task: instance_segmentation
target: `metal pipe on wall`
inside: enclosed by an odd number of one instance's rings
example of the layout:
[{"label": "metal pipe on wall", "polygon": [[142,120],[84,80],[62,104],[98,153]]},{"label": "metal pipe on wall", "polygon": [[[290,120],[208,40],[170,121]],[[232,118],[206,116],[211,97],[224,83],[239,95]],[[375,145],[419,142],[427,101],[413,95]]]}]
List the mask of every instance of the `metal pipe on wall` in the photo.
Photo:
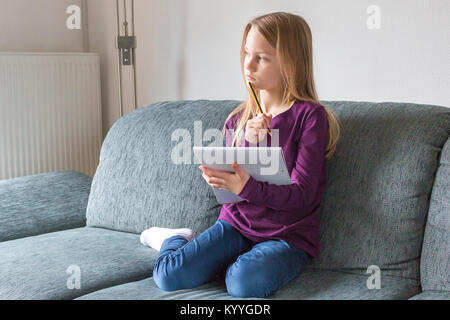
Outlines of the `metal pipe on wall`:
[{"label": "metal pipe on wall", "polygon": [[136,39],[134,32],[134,0],[131,0],[131,13],[132,17],[131,22],[131,37],[128,33],[128,26],[126,10],[126,0],[123,0],[124,18],[123,27],[124,25],[124,34],[121,36],[120,29],[119,4],[119,0],[116,0],[117,29],[116,45],[117,51],[117,69],[119,85],[118,91],[119,95],[119,113],[121,118],[123,115],[123,105],[122,82],[122,65],[131,65],[133,74],[132,82],[133,90],[133,97],[134,111],[137,107],[136,76],[136,59],[135,55]]},{"label": "metal pipe on wall", "polygon": [[[133,85],[134,103],[134,108],[136,111],[137,107],[137,97],[136,78],[136,57],[135,52],[136,48],[135,47],[131,49],[132,51],[132,58],[133,64],[132,62],[133,72]],[[135,30],[134,25],[134,0],[132,0],[131,4],[132,8],[131,10],[132,16],[132,23],[131,25],[132,35],[135,39],[135,35],[134,30]]]},{"label": "metal pipe on wall", "polygon": [[[122,117],[123,113],[123,109],[122,104],[123,106],[122,91],[122,78],[121,71],[120,54],[120,50],[117,45],[117,41],[116,43],[117,53],[117,66],[119,86],[118,88],[119,100],[119,116]],[[117,24],[117,35],[116,39],[120,36],[119,15],[119,0],[116,0],[116,4]]]}]

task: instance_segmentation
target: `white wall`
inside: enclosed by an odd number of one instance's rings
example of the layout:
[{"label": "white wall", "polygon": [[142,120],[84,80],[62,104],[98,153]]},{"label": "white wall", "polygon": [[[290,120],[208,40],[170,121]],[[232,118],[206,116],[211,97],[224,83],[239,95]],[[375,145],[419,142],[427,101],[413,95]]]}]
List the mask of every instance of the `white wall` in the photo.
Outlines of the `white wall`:
[{"label": "white wall", "polygon": [[[245,89],[240,73],[239,50],[244,26],[252,17],[274,11],[288,11],[303,16],[312,28],[315,79],[320,100],[340,100],[410,102],[450,106],[450,25],[448,17],[450,0],[380,0],[376,1],[356,0],[225,0],[135,0],[135,31],[137,38],[137,82],[138,106],[144,106],[157,101],[183,99],[244,99]],[[119,116],[118,88],[115,40],[117,32],[115,6],[115,0],[0,0],[0,51],[68,52],[97,51],[101,56],[103,127],[104,136]],[[71,3],[82,7],[82,30],[69,30],[65,27],[66,9]],[[132,96],[131,67],[124,66],[124,114],[132,111]],[[365,10],[371,5],[377,5],[381,10],[381,30],[369,30],[366,25],[369,14]],[[131,2],[127,0],[129,24]]]},{"label": "white wall", "polygon": [[[88,51],[88,28],[85,22],[87,15],[87,7],[85,4],[86,0],[0,0],[0,51],[9,52],[84,52]],[[65,10],[71,5],[76,5],[81,8],[82,16],[81,18],[83,27],[79,30],[75,29],[69,30],[66,25],[66,21],[69,16]]]},{"label": "white wall", "polygon": [[[160,100],[191,99],[244,99],[245,89],[240,73],[239,50],[244,26],[254,16],[274,11],[288,11],[303,16],[312,28],[315,78],[320,100],[336,100],[410,102],[450,106],[449,88],[450,54],[449,22],[450,0],[406,0],[388,1],[342,0],[338,1],[326,0],[226,0],[135,0],[135,22],[137,42],[137,78],[138,106],[144,106]],[[118,101],[114,44],[113,38],[116,33],[114,6],[108,6],[110,0],[88,0],[89,11],[90,51],[99,51],[107,62],[103,69],[107,82],[103,93],[105,133],[118,117]],[[378,5],[381,11],[381,29],[369,30],[366,24],[370,14],[365,11],[371,5]],[[124,76],[125,98],[125,113],[132,111],[131,78],[130,72]]]}]

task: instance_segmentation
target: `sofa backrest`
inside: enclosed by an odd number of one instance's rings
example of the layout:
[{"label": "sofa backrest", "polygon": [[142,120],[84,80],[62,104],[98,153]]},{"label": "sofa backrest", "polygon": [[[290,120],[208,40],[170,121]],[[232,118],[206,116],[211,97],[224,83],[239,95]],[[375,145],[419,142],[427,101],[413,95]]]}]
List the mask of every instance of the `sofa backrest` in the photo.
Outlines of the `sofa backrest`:
[{"label": "sofa backrest", "polygon": [[[420,254],[431,192],[441,150],[449,135],[450,121],[450,110],[445,107],[404,103],[381,103],[338,101],[320,101],[336,113],[341,123],[341,135],[335,155],[327,163],[327,187],[321,207],[320,222],[321,255],[307,264],[307,268],[344,270],[365,274],[370,265],[380,266],[382,276],[389,275],[419,280]],[[87,225],[128,232],[139,233],[152,226],[175,228],[188,227],[199,233],[213,224],[218,216],[220,208],[211,189],[203,179],[197,164],[175,164],[170,156],[180,141],[177,134],[172,142],[172,134],[183,132],[192,138],[191,145],[186,152],[191,152],[193,145],[202,145],[201,137],[208,128],[222,129],[227,116],[240,102],[198,100],[158,102],[129,113],[117,121],[109,131],[101,149],[100,162],[93,179],[87,210]],[[194,121],[201,121],[201,128],[194,135]],[[211,142],[203,142],[204,147]],[[187,158],[194,159],[191,153]]]},{"label": "sofa backrest", "polygon": [[430,204],[424,237],[420,267],[422,290],[439,290],[450,291],[450,139],[448,139],[442,151],[440,158],[440,165],[437,171],[435,180],[431,196]]},{"label": "sofa backrest", "polygon": [[307,268],[330,269],[367,275],[369,266],[379,266],[382,276],[400,277],[412,280],[412,284],[420,284],[420,256],[430,197],[442,147],[449,137],[450,127],[450,109],[439,106],[404,103],[341,102],[322,102],[336,112],[342,124],[341,136],[334,157],[327,162],[328,183],[319,218],[321,253],[319,257],[308,263]]},{"label": "sofa backrest", "polygon": [[[208,145],[212,142],[202,141],[208,130],[213,128],[221,130],[228,114],[238,105],[240,101],[219,101],[197,100],[195,101],[169,101],[155,103],[138,109],[123,116],[111,127],[102,145],[99,165],[93,178],[87,210],[87,225],[91,226],[135,233],[140,233],[145,229],[154,226],[170,228],[188,227],[199,233],[214,224],[219,214],[221,205],[217,202],[211,187],[204,180],[198,163],[194,163],[194,157],[191,146]],[[175,163],[172,159],[172,151],[177,156],[186,155],[191,164]],[[188,143],[184,155],[180,147],[183,141]]]}]

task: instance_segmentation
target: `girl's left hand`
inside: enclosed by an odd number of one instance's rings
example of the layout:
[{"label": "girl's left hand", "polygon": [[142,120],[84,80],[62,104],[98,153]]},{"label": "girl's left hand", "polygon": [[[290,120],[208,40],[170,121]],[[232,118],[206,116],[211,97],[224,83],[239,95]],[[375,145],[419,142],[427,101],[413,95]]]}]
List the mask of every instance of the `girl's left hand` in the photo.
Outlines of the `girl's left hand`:
[{"label": "girl's left hand", "polygon": [[234,170],[234,173],[227,171],[211,169],[203,166],[199,166],[203,173],[202,175],[208,184],[215,189],[220,189],[227,190],[236,194],[239,194],[242,190],[250,177],[250,175],[243,170],[235,161],[232,165],[232,169]]}]

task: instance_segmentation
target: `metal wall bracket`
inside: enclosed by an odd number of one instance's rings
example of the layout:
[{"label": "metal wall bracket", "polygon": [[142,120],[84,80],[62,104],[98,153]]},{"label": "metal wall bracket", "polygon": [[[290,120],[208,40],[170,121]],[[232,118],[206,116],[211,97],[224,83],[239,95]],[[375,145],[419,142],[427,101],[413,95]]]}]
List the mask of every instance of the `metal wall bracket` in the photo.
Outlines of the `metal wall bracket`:
[{"label": "metal wall bracket", "polygon": [[125,65],[129,65],[133,64],[133,57],[130,49],[135,48],[136,48],[136,37],[134,36],[117,36],[116,39],[115,47],[119,49],[121,49],[120,50],[122,54],[122,64]]}]

